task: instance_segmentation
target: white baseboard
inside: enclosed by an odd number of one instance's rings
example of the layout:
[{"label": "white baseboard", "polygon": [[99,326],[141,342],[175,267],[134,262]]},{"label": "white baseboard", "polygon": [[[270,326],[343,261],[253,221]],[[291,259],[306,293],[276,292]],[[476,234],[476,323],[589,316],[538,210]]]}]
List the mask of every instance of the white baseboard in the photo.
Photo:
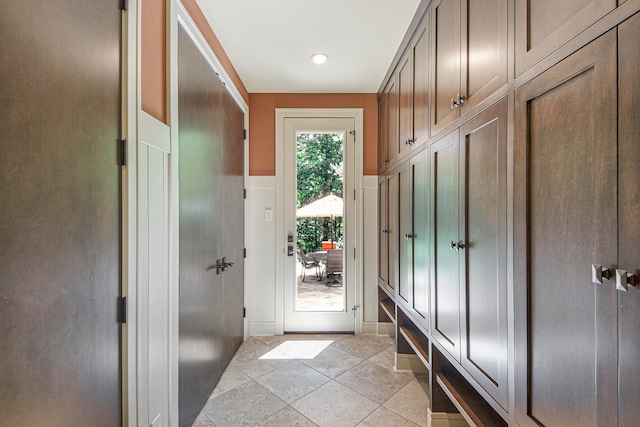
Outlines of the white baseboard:
[{"label": "white baseboard", "polygon": [[427,427],[468,427],[469,425],[465,420],[461,414],[455,413],[433,412],[429,408],[427,411]]},{"label": "white baseboard", "polygon": [[410,371],[416,373],[424,373],[428,372],[427,368],[422,361],[417,355],[413,354],[401,354],[395,353],[395,361],[396,371]]},{"label": "white baseboard", "polygon": [[276,335],[275,332],[275,322],[249,322],[249,336],[272,336]]}]

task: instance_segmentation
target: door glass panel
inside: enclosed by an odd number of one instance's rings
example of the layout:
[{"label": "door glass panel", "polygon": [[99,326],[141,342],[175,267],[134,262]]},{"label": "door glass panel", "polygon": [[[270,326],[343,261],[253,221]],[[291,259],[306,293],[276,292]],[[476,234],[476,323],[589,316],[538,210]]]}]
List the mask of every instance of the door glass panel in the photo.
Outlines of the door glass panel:
[{"label": "door glass panel", "polygon": [[295,306],[296,311],[345,311],[344,274],[344,255],[343,251],[344,237],[343,175],[344,155],[344,133],[296,133],[296,206],[297,256],[296,268],[297,278]]}]

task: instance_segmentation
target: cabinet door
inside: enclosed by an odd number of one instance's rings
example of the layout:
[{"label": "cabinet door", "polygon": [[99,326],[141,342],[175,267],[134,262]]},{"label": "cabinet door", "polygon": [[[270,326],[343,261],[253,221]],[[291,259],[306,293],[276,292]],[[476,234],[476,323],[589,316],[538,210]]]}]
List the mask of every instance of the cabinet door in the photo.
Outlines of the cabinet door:
[{"label": "cabinet door", "polygon": [[461,289],[463,302],[462,321],[461,364],[504,409],[508,410],[507,286],[506,246],[507,240],[507,155],[506,137],[507,123],[507,101],[503,100],[461,127],[460,154],[460,188],[461,236],[460,240],[464,241],[466,247],[460,253],[465,262],[461,262]]},{"label": "cabinet door", "polygon": [[517,76],[533,65],[616,7],[616,0],[576,0],[568,1],[546,0],[516,0],[516,40],[515,55]]},{"label": "cabinet door", "polygon": [[387,180],[384,176],[379,179],[378,186],[378,207],[379,221],[378,234],[379,238],[378,261],[378,284],[381,286],[386,288],[388,280],[388,228],[387,191]]},{"label": "cabinet door", "polygon": [[460,94],[460,0],[441,0],[434,3],[431,9],[431,32],[432,78],[431,91],[432,95],[431,106],[431,135],[433,136],[458,117],[459,109],[454,107],[453,102]]},{"label": "cabinet door", "polygon": [[429,111],[429,33],[428,29],[429,21],[428,11],[424,19],[427,23],[427,25],[418,38],[413,49],[414,56],[413,65],[413,135],[414,147],[419,144],[427,140],[429,136],[429,124],[430,120]]},{"label": "cabinet door", "polygon": [[385,172],[388,161],[388,114],[387,95],[385,91],[380,97],[378,103],[378,124],[379,128],[378,135],[378,171],[380,175]]},{"label": "cabinet door", "polygon": [[507,29],[508,15],[507,0],[464,0],[461,12],[461,94],[465,96],[465,101],[460,107],[462,115],[485,98],[507,83],[507,53],[508,33]]},{"label": "cabinet door", "polygon": [[399,231],[398,226],[398,199],[397,178],[395,174],[391,173],[386,176],[387,182],[387,203],[388,222],[387,226],[388,234],[388,272],[387,283],[389,290],[393,293],[398,282],[398,259],[397,261]]},{"label": "cabinet door", "polygon": [[528,83],[516,92],[516,117],[514,201],[514,280],[516,323],[516,416],[520,425],[566,426],[616,425],[617,341],[615,286],[609,280],[603,285],[592,284],[591,264],[616,265],[616,238],[616,35],[614,29]]},{"label": "cabinet door", "polygon": [[398,204],[399,236],[398,252],[399,268],[398,297],[396,301],[407,308],[411,308],[411,293],[413,257],[412,238],[413,239],[411,197],[411,172],[409,163],[405,162],[397,171],[398,183]]},{"label": "cabinet door", "polygon": [[459,361],[460,357],[460,350],[459,346],[460,338],[460,298],[458,262],[458,253],[452,249],[452,243],[458,243],[458,131],[456,130],[435,143],[431,148],[431,198],[433,241],[432,267],[431,278],[432,297],[431,324],[433,337],[437,340],[439,344]]},{"label": "cabinet door", "polygon": [[[619,233],[619,255],[618,268],[626,270],[640,277],[640,199],[640,176],[638,168],[640,164],[640,127],[637,122],[640,115],[640,101],[638,97],[640,86],[640,14],[636,15],[620,25],[618,35],[619,51],[618,55],[619,119],[619,155],[618,190],[619,198],[618,221]],[[638,320],[640,316],[640,288],[629,287],[629,292],[618,292],[619,322],[619,426],[635,426],[640,418],[640,407],[637,400],[640,395],[640,385],[637,372],[640,365],[640,334],[638,334]]]},{"label": "cabinet door", "polygon": [[398,123],[398,96],[397,85],[394,79],[388,85],[386,92],[386,97],[387,111],[386,115],[387,121],[387,136],[386,140],[387,144],[387,151],[386,155],[387,165],[395,161],[397,153],[399,149],[398,140],[399,142]]},{"label": "cabinet door", "polygon": [[399,103],[398,107],[399,127],[399,141],[397,157],[399,159],[403,157],[409,152],[413,143],[413,75],[412,68],[413,66],[412,55],[407,55],[401,63],[398,74],[398,97]]},{"label": "cabinet door", "polygon": [[413,262],[412,307],[414,312],[418,314],[418,320],[422,320],[421,324],[425,329],[429,330],[430,281],[429,272],[430,255],[429,208],[430,183],[429,174],[429,153],[428,149],[413,158],[411,164],[412,208],[413,234]]}]

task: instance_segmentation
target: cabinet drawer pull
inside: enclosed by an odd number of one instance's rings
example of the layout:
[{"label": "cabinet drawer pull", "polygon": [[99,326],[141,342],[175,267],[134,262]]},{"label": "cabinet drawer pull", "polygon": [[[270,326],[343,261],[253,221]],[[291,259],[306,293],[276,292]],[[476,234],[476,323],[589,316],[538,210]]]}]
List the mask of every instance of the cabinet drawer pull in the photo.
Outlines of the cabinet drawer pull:
[{"label": "cabinet drawer pull", "polygon": [[628,286],[636,286],[637,281],[636,274],[630,273],[625,270],[616,269],[616,288],[621,291],[628,291]]},{"label": "cabinet drawer pull", "polygon": [[611,275],[611,270],[598,264],[592,264],[592,282],[596,284],[603,284],[603,279],[610,279]]}]

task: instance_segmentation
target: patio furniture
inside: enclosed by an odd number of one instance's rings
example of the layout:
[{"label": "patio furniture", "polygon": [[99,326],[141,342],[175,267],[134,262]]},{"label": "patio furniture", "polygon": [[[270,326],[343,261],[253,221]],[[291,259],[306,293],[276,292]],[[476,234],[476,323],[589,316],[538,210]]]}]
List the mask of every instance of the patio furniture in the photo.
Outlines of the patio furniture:
[{"label": "patio furniture", "polygon": [[342,286],[342,281],[343,259],[342,249],[337,249],[333,250],[327,250],[327,257],[325,269],[326,273],[327,281],[325,284],[328,286]]},{"label": "patio furniture", "polygon": [[302,269],[301,274],[302,280],[304,283],[306,276],[306,270],[310,268],[316,268],[316,276],[320,278],[321,277],[320,270],[320,262],[316,259],[307,257],[305,252],[301,246],[299,242],[297,251],[302,265]]}]

